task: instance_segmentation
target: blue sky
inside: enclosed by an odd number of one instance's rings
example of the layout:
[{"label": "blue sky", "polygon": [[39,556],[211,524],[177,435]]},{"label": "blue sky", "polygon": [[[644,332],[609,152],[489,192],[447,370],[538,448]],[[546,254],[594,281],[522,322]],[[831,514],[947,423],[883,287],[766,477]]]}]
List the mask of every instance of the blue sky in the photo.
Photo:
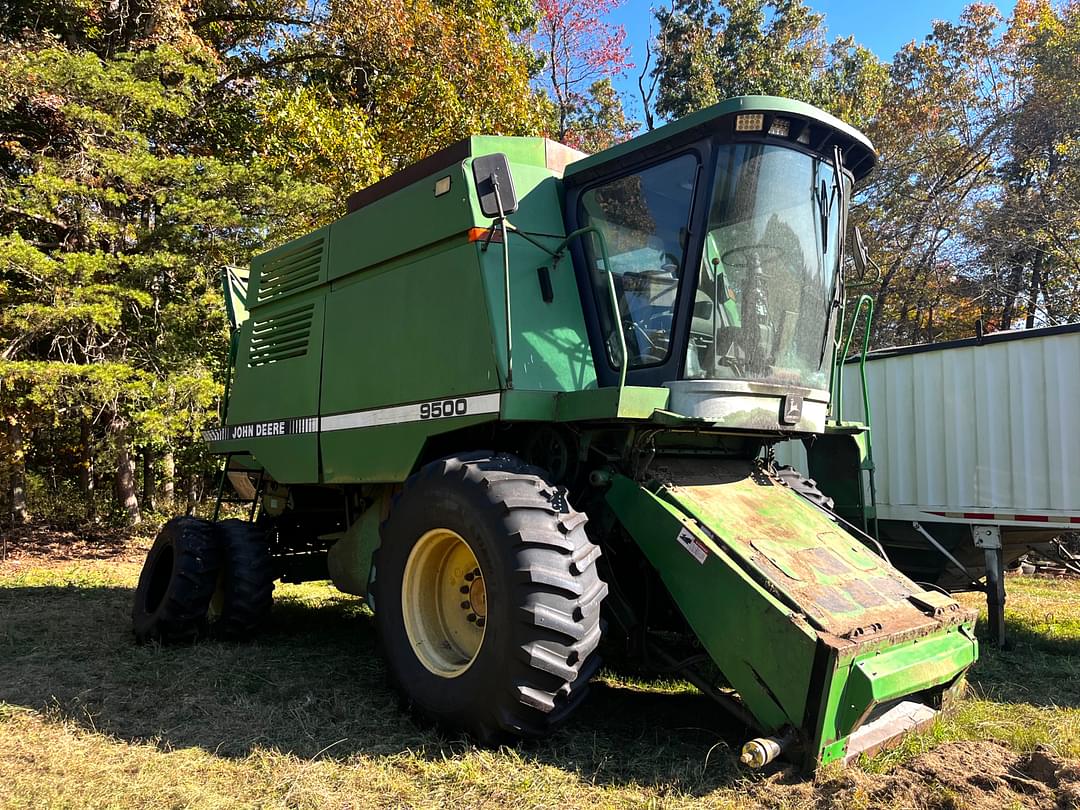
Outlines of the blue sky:
[{"label": "blue sky", "polygon": [[[934,19],[958,20],[963,8],[970,4],[961,0],[826,0],[808,0],[807,4],[817,12],[824,14],[829,39],[851,35],[860,43],[868,47],[884,60],[889,60],[900,47],[914,39],[921,40],[930,30]],[[616,87],[625,93],[628,112],[640,119],[641,109],[637,87],[637,76],[644,61],[645,47],[652,18],[650,8],[657,5],[658,0],[627,0],[608,18],[611,22],[623,25],[633,52],[632,61],[639,67],[615,81]],[[995,4],[1004,16],[1009,16],[1016,0],[1005,0]]]}]

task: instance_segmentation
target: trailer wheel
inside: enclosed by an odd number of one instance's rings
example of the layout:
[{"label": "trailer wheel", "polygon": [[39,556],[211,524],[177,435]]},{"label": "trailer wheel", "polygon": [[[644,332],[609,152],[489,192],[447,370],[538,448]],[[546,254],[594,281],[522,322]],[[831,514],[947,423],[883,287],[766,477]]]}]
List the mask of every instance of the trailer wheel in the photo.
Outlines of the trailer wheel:
[{"label": "trailer wheel", "polygon": [[208,613],[211,629],[216,636],[233,639],[245,639],[255,635],[265,622],[271,610],[275,575],[265,530],[252,523],[236,519],[218,521],[214,528],[224,559]]},{"label": "trailer wheel", "polygon": [[190,517],[175,517],[163,526],[146,558],[136,590],[133,612],[133,626],[136,639],[140,644],[149,641],[176,642],[193,640],[205,630],[207,613],[218,579],[221,557],[212,524],[208,521]]},{"label": "trailer wheel", "polygon": [[823,493],[818,487],[815,480],[806,477],[792,465],[779,465],[774,468],[775,475],[788,487],[806,499],[829,512],[834,512],[834,500]]},{"label": "trailer wheel", "polygon": [[372,589],[377,628],[391,680],[407,708],[449,731],[464,731],[483,744],[495,744],[519,737],[540,737],[579,706],[600,661],[595,651],[600,639],[600,605],[607,591],[594,565],[601,551],[584,534],[585,515],[569,506],[564,488],[550,484],[543,471],[507,454],[483,453],[434,461],[412,476],[396,499],[382,530]]}]

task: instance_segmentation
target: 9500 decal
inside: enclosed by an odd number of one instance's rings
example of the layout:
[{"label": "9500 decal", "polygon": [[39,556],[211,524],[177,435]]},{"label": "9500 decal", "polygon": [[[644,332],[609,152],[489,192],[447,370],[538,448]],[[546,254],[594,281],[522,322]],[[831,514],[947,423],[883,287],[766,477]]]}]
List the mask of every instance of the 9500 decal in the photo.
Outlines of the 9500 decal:
[{"label": "9500 decal", "polygon": [[501,403],[501,393],[494,392],[463,397],[446,397],[425,402],[315,417],[305,417],[218,427],[204,432],[204,440],[211,442],[221,442],[233,440],[287,436],[299,434],[364,428],[467,416],[498,415]]},{"label": "9500 decal", "polygon": [[436,401],[420,404],[420,419],[425,420],[467,415],[468,411],[468,400],[464,398],[456,398]]}]

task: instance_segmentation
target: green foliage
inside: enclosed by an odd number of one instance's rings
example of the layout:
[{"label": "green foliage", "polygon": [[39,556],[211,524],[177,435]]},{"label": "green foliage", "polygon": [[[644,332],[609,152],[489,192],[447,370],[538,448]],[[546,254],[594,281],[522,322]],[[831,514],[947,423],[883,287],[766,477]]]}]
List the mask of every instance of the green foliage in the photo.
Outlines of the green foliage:
[{"label": "green foliage", "polygon": [[1069,144],[1076,134],[1075,77],[1080,66],[1080,6],[1072,4],[1056,9],[1048,2],[1018,3],[1010,20],[1004,22],[991,6],[970,5],[958,23],[937,22],[925,42],[909,44],[896,55],[890,70],[889,101],[870,124],[870,133],[882,154],[881,165],[864,192],[864,205],[855,213],[884,272],[876,286],[878,319],[873,338],[880,345],[969,336],[978,317],[992,329],[1051,325],[1080,317],[1080,220],[1075,203],[1080,180],[1075,155],[1068,157]]},{"label": "green foliage", "polygon": [[[346,0],[317,9],[283,0],[256,0],[240,7],[211,0],[182,7],[166,0],[153,0],[144,6],[91,2],[54,4],[41,15],[10,9],[0,22],[0,222],[0,405],[13,449],[4,461],[21,465],[22,445],[72,447],[65,476],[94,467],[99,480],[116,473],[118,501],[133,501],[128,462],[133,446],[152,454],[169,452],[190,466],[182,475],[205,475],[207,461],[197,444],[201,429],[214,420],[224,378],[228,339],[221,292],[223,268],[246,265],[254,254],[335,218],[347,194],[472,132],[532,133],[540,118],[541,101],[528,87],[528,58],[509,36],[533,21],[531,6],[518,0],[463,0],[459,2]],[[96,482],[84,475],[85,493]]]},{"label": "green foliage", "polygon": [[654,73],[658,80],[656,110],[661,115],[674,119],[732,96],[752,94],[780,95],[807,101],[840,115],[854,116],[853,125],[869,119],[880,106],[886,77],[884,68],[868,50],[855,44],[852,39],[840,39],[829,46],[823,32],[824,17],[814,12],[800,0],[733,0],[714,4],[705,0],[678,0],[670,7],[655,11],[659,26]]},{"label": "green foliage", "polygon": [[586,152],[595,153],[628,139],[634,135],[639,127],[637,123],[627,118],[621,100],[612,85],[610,79],[605,78],[595,82],[589,87],[588,96],[582,105],[570,118],[567,143]]}]

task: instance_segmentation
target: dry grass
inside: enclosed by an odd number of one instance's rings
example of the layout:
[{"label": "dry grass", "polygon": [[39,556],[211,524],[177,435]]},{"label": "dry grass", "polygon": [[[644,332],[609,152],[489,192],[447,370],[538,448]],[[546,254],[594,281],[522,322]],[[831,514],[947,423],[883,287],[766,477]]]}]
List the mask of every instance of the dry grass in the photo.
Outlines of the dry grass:
[{"label": "dry grass", "polygon": [[[972,675],[973,693],[956,714],[896,750],[845,772],[829,768],[812,783],[799,783],[790,772],[746,776],[730,756],[740,741],[721,712],[683,683],[642,682],[624,673],[605,673],[583,711],[550,741],[492,752],[418,728],[398,711],[385,685],[370,616],[360,603],[320,583],[279,588],[273,630],[255,645],[204,643],[186,648],[135,647],[130,637],[129,614],[139,540],[91,559],[50,562],[25,554],[0,565],[0,807],[57,807],[744,807],[1005,806],[1013,801],[1000,787],[966,793],[931,767],[946,749],[971,757],[974,743],[941,747],[946,741],[999,740],[1008,748],[993,748],[1013,767],[1038,746],[1059,757],[1080,758],[1080,583],[1010,579],[1010,629],[1018,644],[1011,653],[986,652]],[[1039,806],[1048,794],[1019,792],[1016,806]],[[928,774],[899,783],[897,774]]]}]

